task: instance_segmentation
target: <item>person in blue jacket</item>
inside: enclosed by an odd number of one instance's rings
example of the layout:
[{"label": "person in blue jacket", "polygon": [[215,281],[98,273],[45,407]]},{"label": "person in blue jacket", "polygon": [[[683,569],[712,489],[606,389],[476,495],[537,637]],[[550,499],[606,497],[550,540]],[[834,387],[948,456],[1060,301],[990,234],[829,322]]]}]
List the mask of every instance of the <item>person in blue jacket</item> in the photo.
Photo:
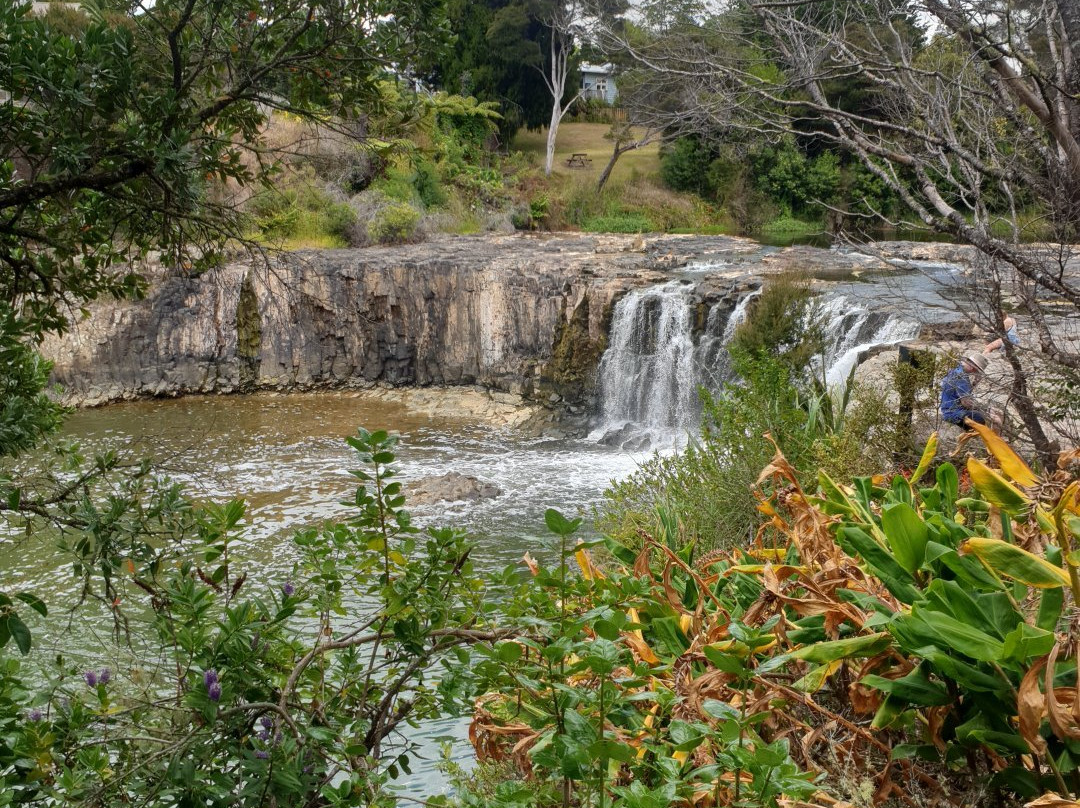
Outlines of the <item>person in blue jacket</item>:
[{"label": "person in blue jacket", "polygon": [[940,404],[941,419],[966,429],[965,419],[979,424],[995,426],[1000,426],[1000,419],[994,414],[979,407],[973,397],[973,389],[988,364],[987,356],[980,354],[970,354],[962,358],[960,364],[946,375],[943,381]]}]

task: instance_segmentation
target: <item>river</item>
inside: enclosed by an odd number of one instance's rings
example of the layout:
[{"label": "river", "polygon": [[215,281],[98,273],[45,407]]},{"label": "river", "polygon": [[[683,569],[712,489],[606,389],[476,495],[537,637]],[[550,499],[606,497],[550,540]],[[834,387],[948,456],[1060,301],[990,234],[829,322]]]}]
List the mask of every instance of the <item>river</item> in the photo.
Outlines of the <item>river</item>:
[{"label": "river", "polygon": [[[239,496],[248,502],[247,525],[234,547],[253,584],[285,581],[295,560],[290,537],[297,527],[349,514],[342,501],[351,495],[356,481],[347,471],[358,467],[355,453],[343,440],[359,427],[390,430],[401,435],[397,462],[405,481],[455,470],[496,484],[503,492],[495,499],[474,503],[445,503],[413,510],[418,524],[453,525],[467,530],[476,547],[471,558],[481,574],[518,562],[526,551],[551,561],[556,557],[542,518],[546,507],[555,507],[567,514],[588,516],[610,481],[630,474],[647,454],[626,452],[585,440],[536,438],[509,427],[495,426],[465,412],[459,417],[432,416],[410,408],[406,403],[354,392],[190,398],[126,403],[71,414],[63,437],[78,440],[85,455],[113,447],[127,454],[152,458],[197,499],[220,501]],[[103,650],[110,647],[105,615],[91,604],[72,618],[61,607],[78,599],[79,582],[70,572],[69,562],[48,539],[17,540],[12,537],[0,544],[3,589],[36,591],[55,609],[49,620],[33,624],[38,659],[49,660],[61,652],[76,668],[101,666]],[[421,739],[421,752],[428,757],[402,785],[413,795],[438,793],[442,779],[434,764],[442,738],[452,741],[454,759],[467,766],[471,756],[462,719],[429,723],[411,737]],[[105,652],[115,671],[126,669],[123,651]]]}]

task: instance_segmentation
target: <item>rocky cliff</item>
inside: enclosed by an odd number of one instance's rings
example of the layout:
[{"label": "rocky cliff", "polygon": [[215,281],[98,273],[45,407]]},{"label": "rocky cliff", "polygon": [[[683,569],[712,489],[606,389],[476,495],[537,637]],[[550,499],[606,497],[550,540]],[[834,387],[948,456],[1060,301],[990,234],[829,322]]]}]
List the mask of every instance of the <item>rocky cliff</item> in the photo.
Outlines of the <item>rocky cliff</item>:
[{"label": "rocky cliff", "polygon": [[[66,402],[91,405],[124,398],[267,389],[309,389],[325,387],[476,385],[533,399],[584,403],[590,395],[614,302],[631,287],[662,281],[671,269],[692,259],[740,261],[758,249],[752,242],[726,238],[585,236],[458,237],[402,247],[298,252],[263,263],[236,263],[192,277],[158,268],[151,274],[151,289],[145,301],[101,302],[63,339],[45,345]],[[742,264],[726,281],[730,287],[750,268]]]}]

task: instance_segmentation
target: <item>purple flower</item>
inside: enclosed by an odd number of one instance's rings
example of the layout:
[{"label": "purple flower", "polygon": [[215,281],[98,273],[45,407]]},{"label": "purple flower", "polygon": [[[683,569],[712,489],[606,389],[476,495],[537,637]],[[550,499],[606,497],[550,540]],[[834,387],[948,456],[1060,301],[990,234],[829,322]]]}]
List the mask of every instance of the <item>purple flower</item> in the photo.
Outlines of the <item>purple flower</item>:
[{"label": "purple flower", "polygon": [[253,636],[251,640],[251,651],[256,653],[259,649],[260,645],[260,635],[257,631]]},{"label": "purple flower", "polygon": [[291,597],[295,592],[295,588],[294,584],[290,581],[286,581],[281,588],[283,593],[286,598]]},{"label": "purple flower", "polygon": [[220,684],[216,681],[207,686],[207,694],[209,699],[215,703],[220,700],[222,692]]},{"label": "purple flower", "polygon": [[204,673],[204,685],[208,690],[219,681],[217,670],[212,668],[206,670]]},{"label": "purple flower", "polygon": [[98,681],[102,684],[108,684],[111,678],[111,672],[109,668],[103,668],[98,677]]},{"label": "purple flower", "polygon": [[35,708],[30,711],[27,716],[27,720],[30,722],[38,722],[43,720],[43,714],[40,710]]},{"label": "purple flower", "polygon": [[271,729],[273,725],[273,720],[268,716],[264,716],[260,719],[260,723],[263,728],[267,730]]},{"label": "purple flower", "polygon": [[253,753],[255,758],[264,760],[269,758],[269,752],[262,750],[258,750]]},{"label": "purple flower", "polygon": [[92,670],[84,671],[84,679],[88,687],[92,688],[96,688],[98,684],[98,676],[96,672]]},{"label": "purple flower", "polygon": [[270,734],[269,729],[261,729],[257,734],[258,739],[265,742],[269,740]]}]

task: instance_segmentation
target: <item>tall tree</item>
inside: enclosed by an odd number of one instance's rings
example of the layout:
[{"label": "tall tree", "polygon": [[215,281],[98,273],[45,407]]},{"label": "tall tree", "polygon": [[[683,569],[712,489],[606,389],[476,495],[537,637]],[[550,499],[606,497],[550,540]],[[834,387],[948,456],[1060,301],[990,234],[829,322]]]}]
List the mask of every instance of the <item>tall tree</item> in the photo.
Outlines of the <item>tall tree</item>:
[{"label": "tall tree", "polygon": [[568,82],[573,72],[573,58],[581,28],[584,3],[577,0],[547,0],[540,8],[538,16],[548,30],[549,37],[547,53],[543,67],[543,76],[552,100],[551,113],[548,125],[545,156],[545,174],[550,176],[553,168],[554,154],[559,125],[568,110],[581,94],[581,89],[568,93]]},{"label": "tall tree", "polygon": [[503,142],[509,142],[520,127],[538,129],[547,121],[549,110],[546,89],[541,71],[546,30],[531,14],[527,0],[488,0],[482,3],[471,0],[448,0],[447,9],[448,25],[454,39],[453,47],[434,52],[419,64],[420,74],[428,82],[449,92],[475,96],[478,100],[498,103],[501,116],[499,133]]}]

